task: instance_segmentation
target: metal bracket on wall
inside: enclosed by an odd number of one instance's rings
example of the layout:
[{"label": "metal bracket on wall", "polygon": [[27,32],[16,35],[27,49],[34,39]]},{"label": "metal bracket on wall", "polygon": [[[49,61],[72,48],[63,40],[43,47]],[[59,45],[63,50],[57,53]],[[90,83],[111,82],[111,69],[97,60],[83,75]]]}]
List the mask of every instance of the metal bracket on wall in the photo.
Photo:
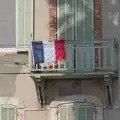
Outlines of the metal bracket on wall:
[{"label": "metal bracket on wall", "polygon": [[104,83],[105,93],[105,97],[107,108],[112,108],[112,77],[110,75],[106,75],[105,77],[104,75]]},{"label": "metal bracket on wall", "polygon": [[41,108],[42,108],[46,106],[45,93],[45,89],[44,91],[45,87],[45,81],[44,81],[39,78],[40,79],[36,78],[38,79],[34,78],[34,82],[35,82],[36,89],[38,100],[39,104],[40,102]]}]

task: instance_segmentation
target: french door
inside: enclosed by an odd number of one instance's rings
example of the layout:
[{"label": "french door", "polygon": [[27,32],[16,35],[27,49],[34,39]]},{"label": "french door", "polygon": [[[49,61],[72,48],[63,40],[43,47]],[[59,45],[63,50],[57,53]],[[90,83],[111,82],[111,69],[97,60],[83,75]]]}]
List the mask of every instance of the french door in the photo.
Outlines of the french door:
[{"label": "french door", "polygon": [[[66,58],[67,64],[69,68],[68,69],[73,71],[78,70],[88,70],[88,71],[92,69],[93,67],[94,55],[93,57],[94,52],[93,47],[82,46],[78,43],[84,43],[93,40],[94,38],[94,0],[57,0],[57,39],[61,40],[65,40],[66,48]],[[91,44],[88,46],[92,46],[95,44]],[[69,43],[69,41],[73,41]],[[89,60],[88,62],[86,61]]]},{"label": "french door", "polygon": [[93,0],[57,0],[57,35],[58,39],[71,40],[80,40],[78,41],[83,42],[88,41],[93,39],[94,25],[94,4]]}]

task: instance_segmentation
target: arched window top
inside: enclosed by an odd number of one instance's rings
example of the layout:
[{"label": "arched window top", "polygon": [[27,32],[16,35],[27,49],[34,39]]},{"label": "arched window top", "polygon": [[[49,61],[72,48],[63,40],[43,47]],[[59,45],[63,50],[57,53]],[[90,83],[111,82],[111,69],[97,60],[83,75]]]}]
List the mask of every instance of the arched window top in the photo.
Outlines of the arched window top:
[{"label": "arched window top", "polygon": [[[94,106],[94,105],[97,106],[103,106],[103,103],[102,102],[98,97],[89,95],[74,95],[72,96],[67,96],[63,97],[59,96],[61,97],[57,97],[51,102],[50,106],[51,108],[54,107],[60,106],[60,105],[64,104],[68,104],[71,103],[69,104],[77,103],[82,104],[80,103],[85,104],[91,104]],[[87,102],[84,101],[85,98]],[[95,103],[93,104],[91,103]]]},{"label": "arched window top", "polygon": [[96,106],[92,103],[88,102],[69,102],[67,103],[59,104],[58,107],[67,106],[74,106],[78,107],[76,106],[81,107],[79,106],[83,107],[82,106],[88,107],[86,106],[90,107],[94,107]]}]

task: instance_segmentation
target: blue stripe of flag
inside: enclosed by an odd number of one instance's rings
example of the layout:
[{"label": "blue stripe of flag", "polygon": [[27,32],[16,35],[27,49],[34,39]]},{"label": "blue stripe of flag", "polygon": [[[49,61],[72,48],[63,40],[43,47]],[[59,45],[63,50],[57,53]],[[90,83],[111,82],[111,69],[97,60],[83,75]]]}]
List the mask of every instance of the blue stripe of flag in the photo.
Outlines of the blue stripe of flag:
[{"label": "blue stripe of flag", "polygon": [[33,52],[34,62],[35,65],[39,63],[44,63],[44,53],[43,42],[41,41],[34,41],[36,42],[32,42],[32,48]]}]

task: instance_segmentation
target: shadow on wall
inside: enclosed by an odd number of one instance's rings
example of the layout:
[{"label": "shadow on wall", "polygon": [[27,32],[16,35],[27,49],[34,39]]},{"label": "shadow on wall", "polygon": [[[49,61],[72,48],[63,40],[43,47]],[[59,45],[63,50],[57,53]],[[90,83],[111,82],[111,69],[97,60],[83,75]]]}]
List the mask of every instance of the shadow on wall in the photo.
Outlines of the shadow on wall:
[{"label": "shadow on wall", "polygon": [[[97,79],[91,80],[63,80],[64,79],[60,80],[51,80],[53,79],[46,81],[45,90],[46,105],[50,105],[52,101],[54,101],[57,97],[62,98],[64,98],[60,100],[62,101],[57,100],[60,102],[64,101],[66,102],[71,100],[69,99],[63,99],[67,96],[81,95],[88,96],[94,96],[98,98],[102,103],[103,104],[105,103],[104,90],[104,86],[103,79],[95,80]],[[75,99],[79,101],[79,99],[76,99],[75,97]],[[87,103],[87,100],[86,101]]]},{"label": "shadow on wall", "polygon": [[[0,54],[0,97],[11,97],[15,94],[16,90],[16,87],[15,85],[16,77],[19,75],[14,73],[20,73],[21,69],[22,68],[14,64],[14,62],[16,58],[17,57],[19,57],[15,54],[6,54],[1,56]],[[9,74],[9,73],[13,73],[14,74]]]}]

